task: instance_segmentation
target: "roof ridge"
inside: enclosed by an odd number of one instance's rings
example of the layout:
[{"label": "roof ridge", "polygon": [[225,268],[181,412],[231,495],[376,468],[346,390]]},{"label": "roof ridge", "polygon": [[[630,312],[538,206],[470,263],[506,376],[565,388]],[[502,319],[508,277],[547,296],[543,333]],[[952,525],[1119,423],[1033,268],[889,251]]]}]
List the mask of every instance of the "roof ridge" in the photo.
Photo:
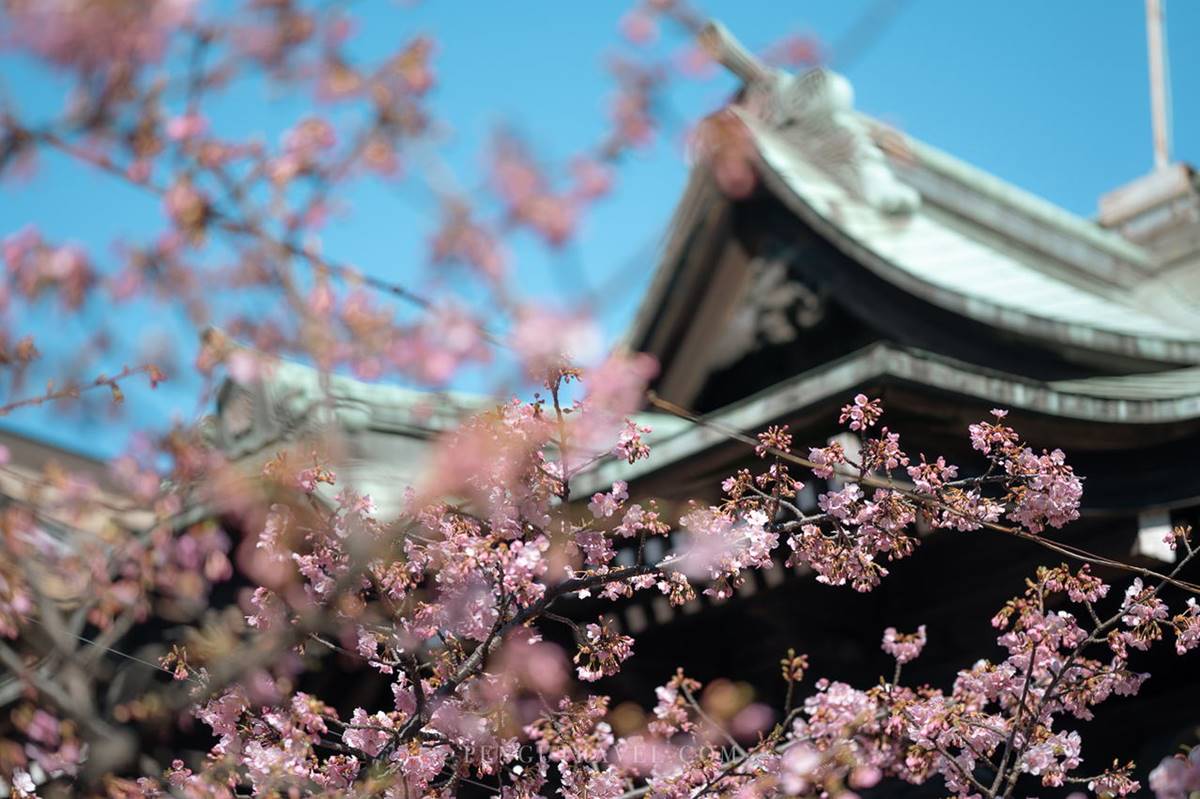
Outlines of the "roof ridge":
[{"label": "roof ridge", "polygon": [[[761,174],[765,184],[806,223],[857,262],[897,286],[939,306],[996,327],[1097,352],[1108,352],[1145,360],[1193,364],[1200,361],[1200,327],[1166,323],[1164,314],[1132,304],[1129,297],[1082,290],[1073,282],[1029,258],[1012,258],[967,232],[955,230],[937,221],[928,210],[939,206],[931,201],[903,219],[888,218],[850,196],[786,144],[786,139],[763,122],[743,113],[763,163]],[[1032,253],[1058,261],[1059,255],[1043,253],[1047,244],[1064,247],[1080,240],[1067,238],[1056,242],[1026,242]]]},{"label": "roof ridge", "polygon": [[1153,263],[1149,252],[1114,231],[1102,227],[1092,220],[1077,214],[1048,199],[1019,186],[887,123],[863,113],[855,112],[871,129],[880,142],[880,147],[897,164],[916,163],[942,176],[967,185],[981,195],[1014,208],[1042,223],[1084,239],[1089,243],[1137,267],[1148,268]]}]

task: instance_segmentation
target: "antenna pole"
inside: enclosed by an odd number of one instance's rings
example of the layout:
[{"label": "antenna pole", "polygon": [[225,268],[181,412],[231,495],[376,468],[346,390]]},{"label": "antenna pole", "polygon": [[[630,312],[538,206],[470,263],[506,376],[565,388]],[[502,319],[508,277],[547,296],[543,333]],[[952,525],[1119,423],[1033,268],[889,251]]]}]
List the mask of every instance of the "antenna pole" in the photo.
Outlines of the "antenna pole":
[{"label": "antenna pole", "polygon": [[1161,170],[1168,166],[1170,158],[1169,150],[1170,146],[1168,124],[1167,93],[1167,79],[1164,55],[1164,38],[1162,0],[1146,0],[1148,52],[1155,168]]}]

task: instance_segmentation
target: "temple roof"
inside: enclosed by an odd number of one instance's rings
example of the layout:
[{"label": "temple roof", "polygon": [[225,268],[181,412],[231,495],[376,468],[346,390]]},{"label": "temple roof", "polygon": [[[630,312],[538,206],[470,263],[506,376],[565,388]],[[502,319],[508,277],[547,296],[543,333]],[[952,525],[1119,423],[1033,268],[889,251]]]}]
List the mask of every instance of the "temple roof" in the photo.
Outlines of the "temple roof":
[{"label": "temple roof", "polygon": [[465,415],[492,406],[495,401],[479,395],[450,391],[437,392],[362,381],[343,375],[325,373],[305,364],[254,352],[258,368],[250,378],[227,377],[219,393],[215,434],[216,444],[232,457],[246,457],[287,438],[333,430],[343,433],[385,433],[424,439],[454,427]]},{"label": "temple roof", "polygon": [[921,182],[928,187],[939,179],[939,189],[921,192],[922,203],[909,214],[887,214],[855,196],[789,147],[784,137],[748,115],[743,115],[762,159],[764,183],[800,217],[854,259],[893,284],[936,305],[996,327],[1092,349],[1179,363],[1200,363],[1200,315],[1172,305],[1157,306],[1131,300],[1129,289],[1135,281],[1148,279],[1145,254],[1116,235],[1049,205],[1033,202],[1022,191],[1004,191],[999,181],[967,181],[972,175],[933,170],[950,161],[932,148],[905,140],[908,153],[921,153],[906,169],[909,176],[922,169],[929,178]]},{"label": "temple roof", "polygon": [[[761,159],[760,175],[766,187],[793,212],[848,255],[900,289],[960,315],[1004,330],[1096,351],[1182,364],[1200,363],[1200,310],[1166,292],[1138,292],[1139,287],[1156,282],[1148,253],[1118,235],[951,158],[931,147],[877,125],[873,130],[902,147],[889,157],[897,173],[922,188],[920,205],[909,213],[888,213],[872,207],[790,146],[783,135],[743,113]],[[692,180],[673,225],[671,241],[628,338],[634,347],[643,340],[680,260],[679,249],[709,217],[705,210],[725,200],[710,182]]]},{"label": "temple roof", "polygon": [[757,431],[820,402],[843,400],[859,388],[875,382],[899,382],[934,391],[1061,419],[1113,424],[1138,425],[1167,424],[1200,418],[1200,366],[1155,374],[1043,382],[987,370],[933,354],[880,343],[786,380],[706,416],[704,425],[694,425],[666,415],[646,415],[648,424],[665,423],[647,438],[653,449],[653,458],[630,465],[620,461],[609,462],[594,471],[578,489],[583,495],[619,479],[628,481],[662,469],[728,440],[721,430]]},{"label": "temple roof", "polygon": [[241,378],[229,375],[219,391],[216,416],[210,428],[213,443],[233,460],[243,465],[248,475],[258,475],[261,465],[281,450],[296,448],[298,457],[305,458],[313,440],[323,441],[322,451],[331,459],[340,480],[334,491],[323,485],[317,491],[327,500],[345,485],[373,497],[380,519],[392,520],[403,506],[405,489],[417,482],[425,465],[431,438],[456,426],[463,417],[495,405],[493,399],[460,392],[435,392],[357,380],[347,376],[323,373],[307,365],[252,351],[257,367],[252,375]]},{"label": "temple roof", "polygon": [[[731,109],[745,125],[762,187],[800,221],[853,260],[903,293],[1004,334],[1104,357],[1117,354],[1137,371],[1200,363],[1200,302],[1179,270],[1166,274],[1152,252],[1091,220],[1084,219],[854,111],[852,87],[841,75],[820,68],[794,76],[759,65],[719,26],[712,27],[710,44],[722,62],[746,81]],[[737,201],[723,196],[698,165],[678,209],[663,258],[627,341],[634,349],[643,349],[681,269],[718,268],[686,255],[698,240],[720,246],[719,235],[711,232],[722,209]],[[731,303],[738,298],[724,286]]]}]

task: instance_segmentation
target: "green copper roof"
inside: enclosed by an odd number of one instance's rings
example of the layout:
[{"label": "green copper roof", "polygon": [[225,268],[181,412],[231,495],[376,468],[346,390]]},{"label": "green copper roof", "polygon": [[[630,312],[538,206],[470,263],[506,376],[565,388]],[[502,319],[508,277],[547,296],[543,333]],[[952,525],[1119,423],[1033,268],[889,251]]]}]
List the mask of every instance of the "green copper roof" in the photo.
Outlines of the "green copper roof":
[{"label": "green copper roof", "polygon": [[[997,225],[985,226],[928,200],[907,214],[886,214],[866,203],[801,155],[783,135],[748,114],[743,114],[761,156],[765,182],[791,209],[850,256],[892,283],[935,304],[993,326],[1086,349],[1178,363],[1200,363],[1200,320],[1173,307],[1158,313],[1123,300],[1129,293],[1123,284],[1136,279],[1144,263],[1136,249],[1084,220],[1069,221],[1070,215],[1020,192],[1003,192],[995,178],[973,184],[985,201],[1017,203],[1009,219],[1014,225],[1024,223],[1032,241],[1024,241]],[[1035,240],[1038,233],[1057,236],[1060,249],[1075,241],[1113,260],[1108,278],[1085,274],[1080,265],[1044,252],[1052,246]],[[970,186],[960,203],[970,202]],[[1088,263],[1086,250],[1077,261]]]},{"label": "green copper roof", "polygon": [[[962,187],[968,187],[975,201],[982,200],[1012,209],[1047,230],[1075,239],[1087,249],[1078,250],[1078,259],[1064,252],[1064,257],[1077,264],[1080,268],[1109,280],[1113,279],[1111,263],[1098,268],[1096,256],[1106,256],[1124,267],[1130,267],[1138,272],[1149,273],[1153,267],[1150,256],[1143,248],[1127,240],[1119,234],[1078,216],[1045,199],[1020,188],[928,144],[900,133],[874,120],[863,118],[879,139],[898,141],[891,163],[904,180],[915,184],[926,195],[934,193],[933,185],[920,177],[918,170],[910,167],[919,167]],[[991,212],[987,217],[987,223],[1000,228],[1005,227],[998,215]],[[1027,227],[1024,231],[1014,231],[1019,237],[1029,232]]]}]

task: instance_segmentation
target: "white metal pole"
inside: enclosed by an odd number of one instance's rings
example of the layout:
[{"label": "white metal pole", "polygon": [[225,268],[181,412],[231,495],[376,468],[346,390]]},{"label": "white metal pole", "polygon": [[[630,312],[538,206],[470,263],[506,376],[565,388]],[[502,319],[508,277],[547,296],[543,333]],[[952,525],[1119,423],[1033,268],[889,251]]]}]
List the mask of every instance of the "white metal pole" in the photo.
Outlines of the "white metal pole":
[{"label": "white metal pole", "polygon": [[1170,149],[1168,123],[1166,72],[1164,57],[1164,45],[1162,0],[1146,0],[1148,52],[1155,169],[1162,169],[1169,165]]}]

